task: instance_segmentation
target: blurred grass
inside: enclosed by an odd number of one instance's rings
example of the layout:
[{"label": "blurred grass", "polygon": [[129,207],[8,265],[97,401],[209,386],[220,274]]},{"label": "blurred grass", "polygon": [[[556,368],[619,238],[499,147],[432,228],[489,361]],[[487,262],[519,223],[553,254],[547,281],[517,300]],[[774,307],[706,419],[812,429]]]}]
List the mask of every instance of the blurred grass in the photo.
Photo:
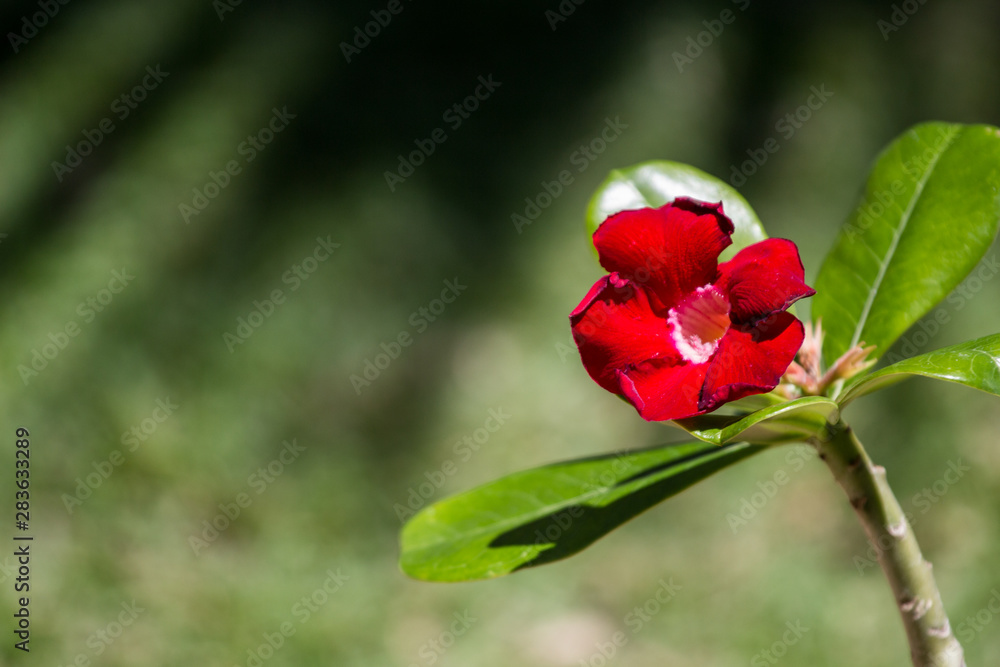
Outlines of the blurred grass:
[{"label": "blurred grass", "polygon": [[[240,664],[286,622],[295,629],[265,665],[577,665],[621,629],[629,639],[614,658],[618,665],[727,665],[748,663],[798,619],[810,630],[780,660],[787,665],[900,665],[907,648],[886,585],[873,567],[859,574],[854,558],[868,549],[853,516],[821,465],[809,462],[735,536],[726,518],[780,468],[790,470],[785,448],[768,453],[697,486],[569,561],[488,583],[441,586],[409,581],[396,568],[397,505],[451,459],[459,470],[433,491],[433,499],[545,461],[679,439],[679,432],[645,422],[590,382],[573,352],[565,316],[600,272],[587,247],[581,218],[590,193],[610,169],[655,157],[686,161],[725,178],[775,131],[775,123],[824,82],[835,95],[741,188],[772,234],[797,241],[811,280],[881,145],[919,119],[1000,123],[995,39],[996,7],[975,1],[928,4],[885,42],[875,24],[892,10],[879,3],[847,3],[834,12],[782,4],[748,9],[681,75],[671,57],[724,8],[639,2],[617,7],[583,5],[553,33],[535,4],[430,8],[410,4],[348,65],[338,47],[378,6],[292,2],[281,9],[241,4],[220,23],[210,2],[151,6],[100,2],[64,6],[28,44],[0,61],[0,214],[1,352],[8,379],[0,388],[3,424],[32,431],[32,660],[68,665],[80,654],[102,665]],[[911,381],[850,408],[849,416],[914,516],[956,627],[987,604],[997,581],[1000,406],[994,398],[927,381]],[[393,194],[382,175],[441,123],[441,114],[491,71],[503,85]],[[51,166],[158,62],[171,74],[61,183]],[[509,220],[571,161],[573,153],[616,116],[630,126],[520,235]],[[285,105],[298,116],[187,225],[177,209],[238,154],[238,145]],[[1000,331],[1000,280],[986,282],[927,348]],[[286,301],[231,354],[222,337],[276,288]],[[404,330],[415,339],[359,396],[349,380]],[[26,387],[17,370],[72,320],[81,331]],[[501,405],[512,419],[465,461],[453,448]],[[295,290],[281,278],[328,236],[341,247]],[[63,500],[117,448],[125,461],[70,513]],[[197,555],[189,541],[243,492],[253,501]],[[124,267],[136,278],[88,323],[77,310]],[[683,586],[675,598],[633,633],[627,615],[655,595],[663,577]],[[958,459],[974,467],[927,511],[916,497]],[[469,288],[422,331],[410,320],[455,278]],[[132,451],[121,439],[167,397],[180,407]],[[993,623],[965,643],[969,664],[997,663],[1000,641]],[[96,638],[133,598],[145,611],[108,646]],[[292,438],[306,450],[261,489],[261,474]],[[350,578],[303,619],[301,601],[320,592],[330,569]],[[477,620],[442,653],[431,646],[465,612]],[[13,31],[34,3],[9,3],[1,11]],[[11,575],[0,569],[3,608],[14,607]],[[26,662],[7,641],[0,648],[4,661]]]}]

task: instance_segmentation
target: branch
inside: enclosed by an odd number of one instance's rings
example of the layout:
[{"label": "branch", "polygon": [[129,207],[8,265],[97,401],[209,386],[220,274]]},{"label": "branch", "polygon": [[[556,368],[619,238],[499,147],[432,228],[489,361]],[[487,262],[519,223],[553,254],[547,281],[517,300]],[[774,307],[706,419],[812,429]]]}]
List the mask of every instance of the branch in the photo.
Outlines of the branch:
[{"label": "branch", "polygon": [[824,437],[816,439],[813,443],[848,497],[864,527],[871,543],[876,546],[880,564],[890,584],[908,637],[914,667],[965,667],[962,647],[954,636],[933,575],[931,564],[924,559],[913,531],[887,482],[884,467],[874,465],[850,427],[841,422],[827,427]]}]

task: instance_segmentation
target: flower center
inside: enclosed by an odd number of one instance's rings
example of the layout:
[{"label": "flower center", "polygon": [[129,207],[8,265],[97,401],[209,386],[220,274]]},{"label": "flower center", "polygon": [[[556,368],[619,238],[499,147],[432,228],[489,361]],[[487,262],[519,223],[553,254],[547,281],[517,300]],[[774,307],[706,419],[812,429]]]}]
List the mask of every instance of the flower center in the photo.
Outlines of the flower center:
[{"label": "flower center", "polygon": [[676,348],[685,360],[694,363],[706,363],[718,347],[718,342],[728,330],[731,323],[729,315],[730,305],[725,296],[710,284],[698,288],[683,301],[668,312],[668,323],[673,326],[671,335]]}]

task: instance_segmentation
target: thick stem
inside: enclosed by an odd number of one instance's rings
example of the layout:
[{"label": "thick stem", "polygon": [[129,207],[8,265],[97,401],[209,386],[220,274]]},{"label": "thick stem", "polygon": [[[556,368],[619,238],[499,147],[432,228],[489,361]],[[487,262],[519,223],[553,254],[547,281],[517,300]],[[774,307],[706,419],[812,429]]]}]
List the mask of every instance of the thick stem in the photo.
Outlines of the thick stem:
[{"label": "thick stem", "polygon": [[953,634],[934,578],[931,564],[924,559],[911,527],[887,482],[884,468],[874,465],[850,427],[841,422],[827,427],[825,434],[814,442],[821,456],[848,497],[878,554],[880,564],[890,584],[908,637],[914,667],[964,667],[963,649]]}]

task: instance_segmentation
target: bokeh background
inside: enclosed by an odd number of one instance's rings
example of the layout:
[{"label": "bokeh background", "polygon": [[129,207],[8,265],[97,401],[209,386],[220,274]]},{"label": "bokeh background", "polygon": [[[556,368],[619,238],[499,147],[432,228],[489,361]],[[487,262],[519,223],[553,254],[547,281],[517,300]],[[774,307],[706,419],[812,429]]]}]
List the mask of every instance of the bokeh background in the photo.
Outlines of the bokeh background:
[{"label": "bokeh background", "polygon": [[[12,649],[14,549],[0,549],[0,597],[6,620],[0,654],[10,664],[97,665],[579,666],[901,665],[908,652],[886,582],[868,560],[861,529],[824,466],[780,448],[725,471],[639,518],[573,559],[491,582],[439,586],[410,580],[397,570],[399,505],[427,502],[523,468],[572,457],[683,439],[674,428],[647,423],[591,382],[571,349],[567,315],[601,272],[589,249],[582,221],[587,199],[611,169],[654,158],[685,161],[726,179],[772,136],[781,147],[739,187],[773,235],[796,240],[811,281],[881,146],[922,120],[1000,123],[1000,4],[974,1],[797,3],[793,2],[410,2],[348,60],[341,46],[389,3],[175,1],[154,3],[96,0],[84,3],[4,2],[0,71],[0,353],[5,373],[0,399],[7,456],[0,488],[13,531],[13,438],[19,425],[32,432],[31,654]],[[1000,620],[982,611],[1000,590],[1000,400],[959,387],[912,380],[853,406],[847,413],[910,511],[972,665],[1000,662]],[[952,321],[929,337],[903,337],[919,352],[1000,331],[1000,279],[967,284],[968,297],[943,305]],[[575,179],[530,225],[517,230],[511,219],[565,168]],[[413,173],[390,190],[385,175],[439,127],[447,136]],[[224,337],[278,288],[285,299],[239,344]],[[405,331],[413,340],[367,386],[350,381]],[[736,527],[729,518],[781,469],[791,480]],[[480,76],[500,83],[458,127],[444,112],[475,92]],[[833,94],[789,136],[776,125],[806,102],[814,85]],[[510,416],[471,456],[454,445],[483,427],[492,409]],[[233,159],[239,169],[196,215],[183,210]],[[637,629],[631,613],[672,581],[680,591]],[[248,160],[247,142],[285,108],[294,117]],[[615,120],[628,126],[593,159],[578,153]],[[419,313],[439,297],[447,279],[467,287],[432,320]],[[53,165],[87,141],[96,144],[67,172]],[[326,261],[311,262],[318,237],[339,245]],[[115,271],[134,276],[117,294],[107,289]],[[46,348],[51,357],[35,375],[23,372]],[[707,45],[679,69],[690,39]],[[709,31],[725,9],[734,17],[716,36]],[[780,645],[789,623],[801,628],[794,645]],[[942,482],[952,465],[964,469],[956,484]],[[604,657],[619,630],[628,640]]]}]

